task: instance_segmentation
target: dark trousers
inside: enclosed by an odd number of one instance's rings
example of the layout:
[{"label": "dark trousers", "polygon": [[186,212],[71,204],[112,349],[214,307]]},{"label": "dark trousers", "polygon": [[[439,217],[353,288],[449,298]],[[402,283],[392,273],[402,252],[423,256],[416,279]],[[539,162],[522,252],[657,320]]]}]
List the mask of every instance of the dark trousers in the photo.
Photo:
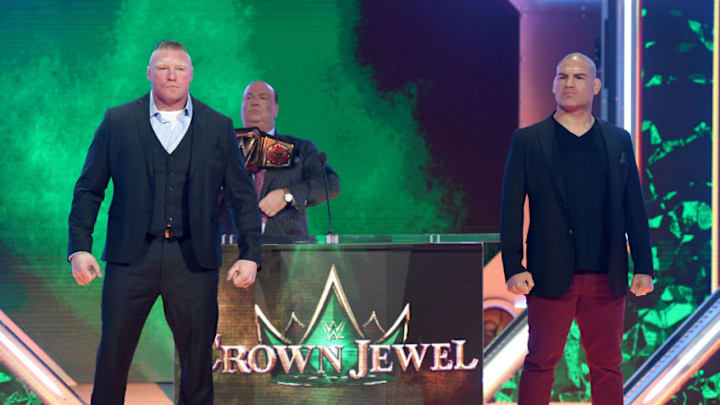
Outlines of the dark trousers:
[{"label": "dark trousers", "polygon": [[217,270],[201,271],[194,257],[191,240],[187,239],[165,239],[158,237],[147,237],[144,255],[139,262],[131,264],[106,264],[102,298],[102,332],[97,357],[92,398],[92,404],[122,404],[124,400],[129,368],[144,324],[150,310],[158,296],[162,297],[165,316],[174,336],[175,347],[181,362],[180,404],[213,404],[212,361],[212,344],[215,337],[218,315],[217,296],[218,274]]},{"label": "dark trousers", "polygon": [[527,296],[527,305],[529,330],[528,353],[525,359],[519,389],[519,405],[548,404],[554,379],[554,370],[563,354],[567,336],[573,319],[577,321],[581,335],[581,343],[585,353],[590,373],[592,403],[599,405],[621,405],[623,401],[623,375],[620,368],[622,360],[621,345],[623,333],[625,298],[612,296],[607,274],[576,274],[569,291],[564,295],[557,297]]}]

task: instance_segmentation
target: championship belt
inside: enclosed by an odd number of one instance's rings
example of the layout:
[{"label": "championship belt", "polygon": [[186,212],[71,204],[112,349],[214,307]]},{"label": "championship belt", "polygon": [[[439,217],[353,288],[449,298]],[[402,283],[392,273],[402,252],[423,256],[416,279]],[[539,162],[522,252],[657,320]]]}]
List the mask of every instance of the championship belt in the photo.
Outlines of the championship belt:
[{"label": "championship belt", "polygon": [[287,142],[281,140],[260,130],[256,127],[235,129],[239,143],[239,147],[242,153],[244,163],[248,172],[252,173],[261,169],[290,167],[293,159],[294,144]]}]

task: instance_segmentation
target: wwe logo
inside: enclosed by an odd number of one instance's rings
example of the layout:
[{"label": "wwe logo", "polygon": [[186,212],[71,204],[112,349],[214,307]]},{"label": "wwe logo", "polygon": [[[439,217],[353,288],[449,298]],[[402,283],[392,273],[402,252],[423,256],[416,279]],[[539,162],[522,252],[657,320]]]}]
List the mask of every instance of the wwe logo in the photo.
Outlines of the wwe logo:
[{"label": "wwe logo", "polygon": [[323,321],[322,324],[326,334],[327,340],[340,340],[345,338],[341,334],[344,327],[344,321],[337,324],[333,320],[329,325]]}]

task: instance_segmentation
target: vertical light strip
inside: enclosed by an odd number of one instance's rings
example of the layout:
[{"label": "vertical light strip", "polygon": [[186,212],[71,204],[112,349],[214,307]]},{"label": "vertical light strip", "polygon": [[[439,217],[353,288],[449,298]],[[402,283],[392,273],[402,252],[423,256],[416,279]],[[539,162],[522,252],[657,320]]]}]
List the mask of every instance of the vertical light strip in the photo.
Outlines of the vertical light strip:
[{"label": "vertical light strip", "polygon": [[622,76],[623,90],[622,98],[623,112],[622,118],[623,128],[630,132],[634,136],[633,132],[634,128],[632,124],[633,96],[633,82],[632,78],[633,58],[633,6],[634,0],[623,0],[623,10],[622,14],[623,22],[623,61],[622,59],[623,72]]},{"label": "vertical light strip", "polygon": [[718,196],[720,184],[720,140],[718,139],[720,135],[720,26],[720,0],[714,0],[713,61],[712,132],[712,203],[713,219],[711,241],[712,250],[711,263],[711,287],[712,291],[717,290],[720,282],[719,258],[718,258],[720,246],[720,202]]},{"label": "vertical light strip", "polygon": [[634,49],[634,58],[633,62],[634,70],[634,104],[633,119],[635,143],[636,161],[638,168],[641,183],[643,179],[644,160],[642,158],[642,92],[643,88],[642,71],[642,58],[644,47],[642,31],[643,29],[642,6],[642,0],[637,0],[633,11],[634,15],[633,22],[634,20],[633,30],[635,34]]}]

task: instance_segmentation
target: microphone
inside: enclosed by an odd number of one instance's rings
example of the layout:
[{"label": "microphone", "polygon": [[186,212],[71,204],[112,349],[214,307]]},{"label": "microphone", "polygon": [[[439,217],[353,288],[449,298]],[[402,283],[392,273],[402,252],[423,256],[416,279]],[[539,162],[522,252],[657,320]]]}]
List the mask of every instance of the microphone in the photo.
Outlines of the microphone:
[{"label": "microphone", "polygon": [[339,244],[339,238],[337,234],[333,233],[332,226],[332,221],[330,203],[329,192],[329,188],[326,169],[327,155],[324,151],[319,153],[319,158],[323,175],[324,186],[326,197],[326,201],[328,213],[328,218],[329,230],[326,236],[326,244]]}]

